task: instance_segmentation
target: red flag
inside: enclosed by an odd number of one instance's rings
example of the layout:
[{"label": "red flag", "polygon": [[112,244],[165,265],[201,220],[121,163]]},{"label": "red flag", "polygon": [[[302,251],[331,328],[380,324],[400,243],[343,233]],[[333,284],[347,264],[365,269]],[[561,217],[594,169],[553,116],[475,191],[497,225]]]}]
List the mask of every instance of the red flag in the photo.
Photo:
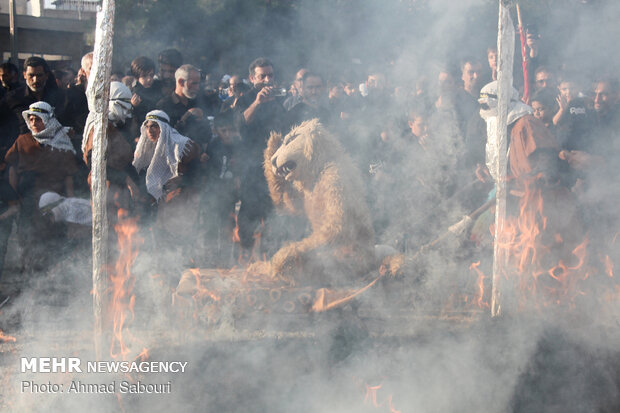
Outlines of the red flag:
[{"label": "red flag", "polygon": [[530,61],[527,52],[526,36],[523,28],[521,25],[519,27],[521,44],[522,64],[523,73],[524,81],[524,89],[523,96],[522,100],[527,104],[529,104],[530,96],[529,71]]},{"label": "red flag", "polygon": [[527,53],[527,46],[526,35],[524,31],[522,22],[521,17],[520,8],[518,4],[516,6],[520,36],[521,46],[522,61],[522,65],[524,80],[524,91],[522,100],[527,104],[529,104],[530,96],[529,71],[529,57]]}]

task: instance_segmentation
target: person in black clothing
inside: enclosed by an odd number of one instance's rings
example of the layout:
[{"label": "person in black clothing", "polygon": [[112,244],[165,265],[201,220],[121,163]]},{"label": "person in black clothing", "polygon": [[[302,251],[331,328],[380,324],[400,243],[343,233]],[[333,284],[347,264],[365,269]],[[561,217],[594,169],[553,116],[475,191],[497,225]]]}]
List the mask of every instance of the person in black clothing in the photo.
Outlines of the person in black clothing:
[{"label": "person in black clothing", "polygon": [[326,100],[324,81],[322,76],[314,72],[306,71],[302,78],[301,86],[300,90],[301,94],[301,101],[291,108],[288,113],[288,121],[285,129],[289,129],[294,126],[300,124],[304,121],[318,118],[324,126],[330,121],[330,112],[325,108]]},{"label": "person in black clothing", "polygon": [[225,100],[222,104],[220,112],[223,112],[229,110],[234,110],[239,100],[250,88],[250,87],[243,82],[241,76],[237,75],[233,75],[229,80],[229,98]]},{"label": "person in black clothing", "polygon": [[4,62],[0,67],[0,79],[2,86],[0,89],[0,98],[10,91],[15,89],[20,86],[19,81],[18,74],[18,68],[14,64],[9,62]]},{"label": "person in black clothing", "polygon": [[[89,113],[86,91],[93,62],[93,52],[89,52],[84,55],[81,60],[81,66],[79,70],[75,84],[71,85],[66,92],[67,97],[66,101],[65,112],[67,114],[65,126],[71,127],[74,132],[71,137],[72,143],[79,159],[83,158],[82,147],[83,135],[85,126]],[[78,161],[78,171],[75,177],[75,193],[80,197],[88,197],[90,193],[90,189],[87,180],[89,171],[84,163]]]},{"label": "person in black clothing", "polygon": [[161,81],[162,89],[162,96],[168,96],[175,91],[175,72],[183,63],[183,59],[181,53],[176,49],[171,48],[161,51],[158,57],[159,72],[156,78]]},{"label": "person in black clothing", "polygon": [[1,277],[4,266],[4,259],[7,251],[8,241],[12,228],[13,222],[19,210],[19,200],[17,194],[5,179],[0,178],[0,275]]},{"label": "person in black clothing", "polygon": [[579,96],[580,89],[574,75],[566,75],[565,73],[559,84],[559,94],[556,100],[559,108],[553,119],[553,123],[556,128],[558,140],[563,149],[572,150],[580,150],[586,142],[586,138],[591,130],[593,125],[594,119],[593,113],[587,105],[585,99]]},{"label": "person in black clothing", "polygon": [[254,232],[273,209],[273,205],[269,195],[267,183],[263,171],[263,153],[271,131],[282,132],[286,114],[275,86],[275,74],[273,65],[268,59],[258,58],[252,62],[249,68],[249,79],[254,87],[241,98],[237,106],[243,122],[241,130],[244,140],[243,149],[241,189],[240,197],[242,202],[238,218],[241,245],[245,250],[250,250],[254,244]]},{"label": "person in black clothing", "polygon": [[36,56],[32,56],[25,60],[23,74],[26,81],[26,85],[21,86],[9,92],[5,97],[0,104],[0,115],[1,119],[0,124],[2,126],[3,134],[14,140],[20,134],[27,133],[29,130],[22,116],[22,112],[35,102],[42,101],[49,103],[55,110],[56,115],[60,122],[64,124],[66,120],[64,111],[66,98],[64,91],[58,88],[54,77],[46,61],[42,58]]},{"label": "person in black clothing", "polygon": [[567,161],[575,175],[579,178],[572,190],[580,196],[580,208],[591,234],[591,248],[598,252],[600,257],[610,256],[613,261],[619,258],[618,251],[615,241],[620,228],[617,211],[617,200],[620,195],[617,171],[617,162],[620,157],[620,107],[619,103],[620,89],[618,81],[612,78],[603,78],[595,81],[593,107],[594,111],[593,126],[589,133],[580,140],[575,141],[576,145],[570,148],[564,148],[560,153],[560,158]]},{"label": "person in black clothing", "polygon": [[161,81],[155,79],[155,65],[152,60],[145,56],[141,56],[134,59],[131,64],[131,71],[136,80],[132,90],[133,94],[131,101],[133,108],[133,117],[132,128],[133,136],[140,136],[140,128],[145,119],[147,113],[156,109],[158,101],[162,98],[161,87]]},{"label": "person in black clothing", "polygon": [[75,149],[78,149],[81,143],[81,139],[83,131],[89,112],[86,91],[87,86],[93,61],[93,52],[89,52],[82,57],[80,70],[79,70],[75,84],[71,85],[67,92],[67,104],[65,110],[66,113],[70,114],[70,118],[65,125],[71,127],[75,132],[75,140],[80,141]]},{"label": "person in black clothing", "polygon": [[203,87],[201,94],[201,98],[205,105],[205,116],[214,116],[221,111],[222,102],[219,96],[218,83],[217,78],[218,80],[217,74],[209,73],[205,75]]},{"label": "person in black clothing", "polygon": [[556,134],[555,125],[553,125],[553,116],[557,110],[557,100],[556,102],[557,95],[553,88],[541,88],[535,92],[531,99],[530,98],[534,117],[542,121],[545,126],[555,135]]},{"label": "person in black clothing", "polygon": [[170,123],[179,133],[190,138],[200,146],[204,152],[211,138],[211,133],[210,126],[205,114],[204,103],[199,96],[200,88],[200,70],[191,64],[186,64],[179,67],[175,73],[175,80],[176,84],[174,92],[170,95],[160,100],[156,106],[168,114],[170,118]]},{"label": "person in black clothing", "polygon": [[232,241],[232,233],[234,225],[235,205],[239,199],[240,182],[238,157],[241,149],[241,137],[237,117],[235,113],[229,110],[217,115],[214,120],[215,134],[208,147],[207,152],[209,159],[207,166],[207,183],[203,199],[206,208],[201,209],[206,212],[204,219],[208,247],[210,258],[218,261],[210,263],[218,266],[227,264],[223,259],[230,258],[226,252],[233,246],[224,247],[228,241]]}]

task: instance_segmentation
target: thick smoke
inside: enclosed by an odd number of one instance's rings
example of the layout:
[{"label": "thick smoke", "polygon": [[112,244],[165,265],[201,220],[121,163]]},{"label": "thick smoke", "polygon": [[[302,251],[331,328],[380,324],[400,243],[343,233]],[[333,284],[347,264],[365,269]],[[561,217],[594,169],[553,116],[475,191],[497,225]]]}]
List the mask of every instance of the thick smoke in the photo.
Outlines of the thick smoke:
[{"label": "thick smoke", "polygon": [[[476,273],[468,267],[479,260],[486,290],[482,300],[489,306],[492,252],[488,244],[476,246],[454,236],[423,252],[414,263],[415,270],[401,279],[385,280],[352,305],[330,313],[310,316],[262,312],[238,316],[226,303],[218,304],[218,313],[180,314],[171,307],[171,295],[182,270],[195,266],[180,251],[199,249],[202,245],[179,245],[177,250],[157,250],[146,234],[134,267],[135,316],[127,321],[132,358],[148,347],[151,360],[185,360],[189,367],[187,374],[141,376],[157,384],[172,381],[172,394],[131,396],[46,394],[20,393],[22,380],[69,382],[73,379],[94,383],[125,379],[119,376],[21,374],[17,369],[19,357],[74,356],[93,361],[89,246],[78,248],[60,266],[32,276],[20,296],[2,311],[7,333],[17,337],[17,344],[3,343],[0,369],[6,390],[0,404],[6,411],[132,411],[363,412],[383,411],[402,412],[611,412],[620,409],[620,365],[618,361],[618,287],[611,277],[570,305],[507,310],[501,317],[491,319],[488,307],[479,308],[471,303],[478,290]],[[374,163],[381,131],[396,136],[407,129],[408,104],[425,99],[434,103],[440,93],[438,74],[448,71],[460,85],[459,61],[474,56],[488,72],[486,49],[497,42],[497,2],[487,0],[335,1],[297,1],[293,7],[247,5],[238,0],[216,11],[218,26],[207,28],[185,22],[193,31],[174,19],[153,22],[152,39],[144,45],[139,39],[116,38],[114,64],[125,69],[135,55],[154,55],[172,45],[183,51],[185,60],[213,73],[247,74],[247,64],[259,55],[272,58],[280,83],[291,81],[298,67],[311,67],[335,82],[344,79],[360,84],[372,73],[385,75],[386,90],[405,89],[405,97],[393,97],[371,116],[333,130],[354,159],[367,182],[373,217],[384,216],[386,228],[376,240],[411,256],[485,201],[489,188],[474,188],[475,174],[459,175],[460,157],[470,149],[456,118],[429,119],[429,157],[404,158],[394,173],[411,181],[415,190],[396,198],[388,186],[369,174],[369,164]],[[535,20],[552,71],[577,74],[584,97],[592,97],[592,82],[599,76],[619,73],[620,61],[613,52],[620,38],[620,5],[614,1],[548,1],[549,8],[527,1],[523,18]],[[582,201],[604,206],[617,228],[618,190],[594,183],[582,196]],[[240,252],[229,244],[229,266],[236,262]],[[515,64],[515,87],[523,84],[519,63]],[[269,255],[277,249],[265,239],[262,252]],[[282,219],[274,215],[266,222],[276,227]],[[227,36],[226,49],[218,45],[218,36]],[[599,233],[588,232],[589,241],[596,244]],[[175,275],[157,273],[162,264]],[[478,197],[470,197],[469,188],[478,190]]]}]

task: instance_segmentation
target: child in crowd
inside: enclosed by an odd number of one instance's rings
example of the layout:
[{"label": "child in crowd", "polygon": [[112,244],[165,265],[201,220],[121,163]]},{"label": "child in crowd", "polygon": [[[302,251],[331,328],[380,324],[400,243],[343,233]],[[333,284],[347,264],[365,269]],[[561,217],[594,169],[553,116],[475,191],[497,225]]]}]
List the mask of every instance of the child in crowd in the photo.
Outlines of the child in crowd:
[{"label": "child in crowd", "polygon": [[142,56],[134,59],[131,63],[131,72],[135,79],[132,89],[133,94],[131,99],[131,103],[133,107],[133,115],[134,125],[132,129],[133,136],[138,136],[140,127],[147,113],[156,108],[156,104],[163,96],[161,90],[161,81],[155,79],[155,65],[153,61],[146,57]]}]

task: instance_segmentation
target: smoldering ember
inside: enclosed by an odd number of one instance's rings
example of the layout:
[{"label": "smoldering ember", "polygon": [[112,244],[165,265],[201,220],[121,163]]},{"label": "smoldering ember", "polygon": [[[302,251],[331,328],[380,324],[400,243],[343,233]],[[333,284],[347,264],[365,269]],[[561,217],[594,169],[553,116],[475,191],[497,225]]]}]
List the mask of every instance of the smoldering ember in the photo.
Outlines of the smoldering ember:
[{"label": "smoldering ember", "polygon": [[207,411],[261,412],[619,412],[620,404],[620,316],[619,179],[615,169],[620,157],[620,59],[612,52],[620,41],[620,3],[612,0],[358,0],[36,1],[7,3],[0,72],[0,350],[1,412]]}]

